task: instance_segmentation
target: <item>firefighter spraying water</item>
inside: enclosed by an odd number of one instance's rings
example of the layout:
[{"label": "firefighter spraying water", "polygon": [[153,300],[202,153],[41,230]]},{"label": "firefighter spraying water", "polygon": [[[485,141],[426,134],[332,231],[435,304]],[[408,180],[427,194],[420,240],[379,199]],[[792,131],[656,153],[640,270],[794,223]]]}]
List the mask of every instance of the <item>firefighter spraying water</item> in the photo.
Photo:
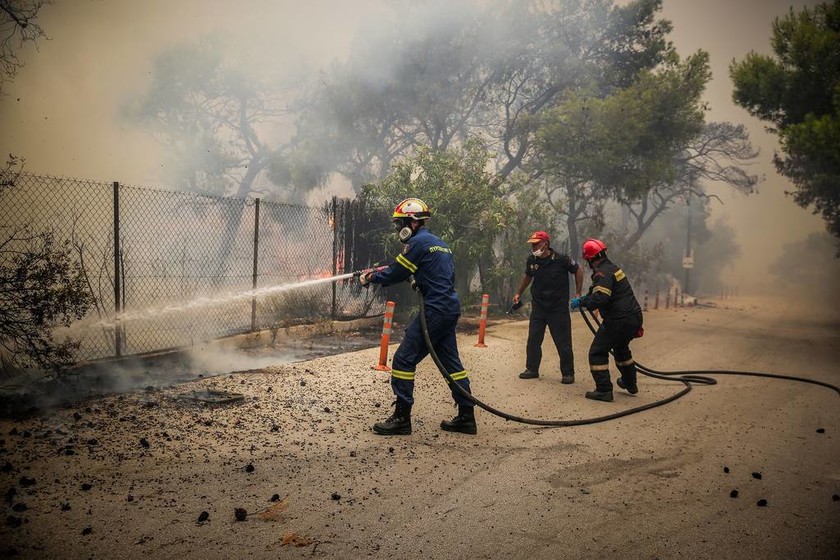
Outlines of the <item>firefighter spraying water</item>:
[{"label": "firefighter spraying water", "polygon": [[[596,239],[588,239],[583,245],[582,256],[592,269],[592,286],[586,296],[573,298],[570,303],[571,310],[578,310],[595,336],[589,351],[590,368],[597,387],[584,395],[589,399],[611,402],[613,398],[608,362],[612,352],[620,375],[617,385],[632,395],[638,394],[637,372],[650,377],[683,383],[685,387],[674,395],[654,402],[592,418],[555,420],[531,419],[513,415],[486,404],[472,395],[469,378],[459,356],[455,333],[462,308],[454,287],[454,264],[451,249],[424,226],[431,216],[428,206],[421,199],[409,198],[399,203],[393,213],[392,218],[399,240],[405,245],[392,264],[326,277],[244,291],[210,298],[198,298],[183,304],[120,314],[112,321],[98,324],[107,327],[122,323],[276,294],[317,285],[356,278],[364,288],[371,284],[390,285],[409,280],[418,294],[421,311],[408,327],[392,361],[391,384],[395,397],[395,410],[387,419],[374,425],[372,430],[378,435],[407,435],[412,433],[411,413],[416,366],[427,356],[431,356],[448,385],[458,409],[456,417],[439,424],[444,431],[477,434],[474,407],[478,406],[500,417],[521,423],[546,426],[574,426],[604,422],[667,404],[690,392],[693,384],[715,385],[716,379],[701,374],[745,375],[805,382],[829,388],[840,394],[840,387],[820,381],[772,373],[723,370],[695,370],[664,372],[651,369],[635,361],[629,349],[630,340],[642,334],[641,310],[624,272],[607,258],[605,243]],[[507,312],[512,313],[522,305],[518,300]],[[605,320],[601,323],[595,313],[596,309]]]},{"label": "firefighter spraying water", "polygon": [[405,281],[413,276],[412,285],[422,295],[425,310],[411,322],[393,358],[391,373],[391,385],[396,399],[394,412],[385,421],[374,424],[373,431],[380,435],[406,435],[412,433],[411,410],[414,401],[414,380],[417,365],[432,351],[436,352],[447,376],[458,413],[451,421],[445,420],[440,424],[443,430],[468,434],[477,434],[473,403],[466,395],[470,395],[470,381],[460,359],[456,339],[456,327],[462,310],[455,288],[455,271],[452,250],[424,226],[431,216],[429,208],[421,199],[409,198],[399,203],[393,212],[392,219],[400,241],[405,247],[386,270],[363,273],[359,279],[362,285],[378,284],[388,286]]}]

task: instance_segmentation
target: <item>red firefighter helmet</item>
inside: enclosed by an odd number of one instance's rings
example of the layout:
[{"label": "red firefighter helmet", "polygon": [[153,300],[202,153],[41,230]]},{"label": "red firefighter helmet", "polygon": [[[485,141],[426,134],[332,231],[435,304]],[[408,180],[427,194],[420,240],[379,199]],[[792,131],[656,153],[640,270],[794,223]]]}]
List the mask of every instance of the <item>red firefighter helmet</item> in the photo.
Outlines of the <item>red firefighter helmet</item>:
[{"label": "red firefighter helmet", "polygon": [[606,251],[607,247],[603,242],[597,239],[591,238],[583,242],[582,251],[582,256],[584,260],[589,261],[596,257],[600,252]]},{"label": "red firefighter helmet", "polygon": [[393,213],[392,219],[405,218],[409,218],[417,220],[426,220],[430,218],[430,211],[428,205],[418,198],[407,198],[400,202],[396,207]]}]

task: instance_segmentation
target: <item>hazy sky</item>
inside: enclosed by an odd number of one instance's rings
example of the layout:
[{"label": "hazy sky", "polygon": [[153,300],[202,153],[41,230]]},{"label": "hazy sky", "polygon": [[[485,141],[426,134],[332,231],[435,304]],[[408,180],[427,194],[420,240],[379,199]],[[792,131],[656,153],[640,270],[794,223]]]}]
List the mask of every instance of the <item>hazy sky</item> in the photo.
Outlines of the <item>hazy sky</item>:
[{"label": "hazy sky", "polygon": [[732,86],[728,69],[732,59],[741,60],[751,51],[772,55],[769,40],[773,18],[787,13],[793,7],[798,10],[805,6],[814,6],[822,2],[779,0],[663,0],[663,16],[673,22],[672,40],[680,53],[687,54],[702,49],[710,53],[710,62],[713,75],[705,96],[711,107],[708,119],[747,125],[753,144],[761,152],[750,172],[764,177],[764,181],[758,185],[758,193],[747,197],[725,189],[709,189],[721,197],[723,204],[713,203],[712,220],[725,217],[735,230],[743,256],[731,271],[735,281],[763,284],[774,283],[773,277],[764,277],[767,265],[775,262],[783,245],[803,239],[811,233],[826,231],[823,220],[798,206],[783,192],[793,188],[790,182],[777,174],[772,163],[773,153],[779,147],[775,136],[765,132],[765,125],[731,102]]},{"label": "hazy sky", "polygon": [[[8,95],[0,99],[0,153],[25,157],[28,171],[139,185],[164,186],[161,148],[141,133],[118,122],[117,115],[122,100],[143,91],[149,82],[153,56],[165,48],[215,31],[240,44],[269,44],[273,46],[255,54],[278,67],[303,64],[315,71],[333,57],[342,57],[361,21],[377,20],[388,0],[240,0],[236,2],[213,0],[54,0],[54,5],[44,6],[39,21],[51,39],[40,43],[38,53],[30,47],[22,53],[26,63],[15,82],[8,85]],[[760,122],[732,103],[728,66],[733,58],[740,60],[751,50],[769,53],[770,25],[774,17],[815,2],[780,0],[664,0],[663,16],[674,23],[673,41],[683,56],[702,48],[710,53],[713,78],[705,96],[711,106],[710,119],[746,124],[761,155],[752,172],[766,176],[757,195],[746,197],[718,191],[725,204],[715,206],[713,218],[726,217],[735,230],[746,257],[733,268],[734,277],[760,276],[785,243],[801,240],[810,233],[824,230],[823,222],[782,195],[791,185],[776,174],[771,161],[776,142]]]}]

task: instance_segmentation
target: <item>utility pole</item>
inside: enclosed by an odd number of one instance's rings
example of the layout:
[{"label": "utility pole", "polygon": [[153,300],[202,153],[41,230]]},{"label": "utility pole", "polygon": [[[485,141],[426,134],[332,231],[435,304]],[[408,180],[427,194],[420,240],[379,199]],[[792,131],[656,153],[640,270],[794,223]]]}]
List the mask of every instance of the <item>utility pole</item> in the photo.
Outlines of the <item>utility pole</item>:
[{"label": "utility pole", "polygon": [[693,265],[693,255],[691,249],[691,211],[690,202],[691,192],[689,191],[686,201],[687,207],[687,231],[685,252],[683,261],[684,275],[684,283],[683,294],[691,294],[690,279],[690,272]]}]

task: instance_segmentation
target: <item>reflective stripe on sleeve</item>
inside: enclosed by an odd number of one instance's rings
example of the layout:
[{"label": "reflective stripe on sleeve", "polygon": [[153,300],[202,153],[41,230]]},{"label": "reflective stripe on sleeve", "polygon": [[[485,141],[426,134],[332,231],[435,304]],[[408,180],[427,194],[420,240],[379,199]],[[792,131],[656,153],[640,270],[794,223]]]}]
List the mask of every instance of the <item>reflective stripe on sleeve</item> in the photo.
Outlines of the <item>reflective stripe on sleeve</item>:
[{"label": "reflective stripe on sleeve", "polygon": [[396,257],[396,261],[403,266],[413,274],[417,271],[417,266],[408,260],[404,255],[401,254]]},{"label": "reflective stripe on sleeve", "polygon": [[596,292],[600,292],[605,294],[610,297],[612,293],[611,290],[605,287],[601,286],[597,286],[593,288],[593,293]]}]

